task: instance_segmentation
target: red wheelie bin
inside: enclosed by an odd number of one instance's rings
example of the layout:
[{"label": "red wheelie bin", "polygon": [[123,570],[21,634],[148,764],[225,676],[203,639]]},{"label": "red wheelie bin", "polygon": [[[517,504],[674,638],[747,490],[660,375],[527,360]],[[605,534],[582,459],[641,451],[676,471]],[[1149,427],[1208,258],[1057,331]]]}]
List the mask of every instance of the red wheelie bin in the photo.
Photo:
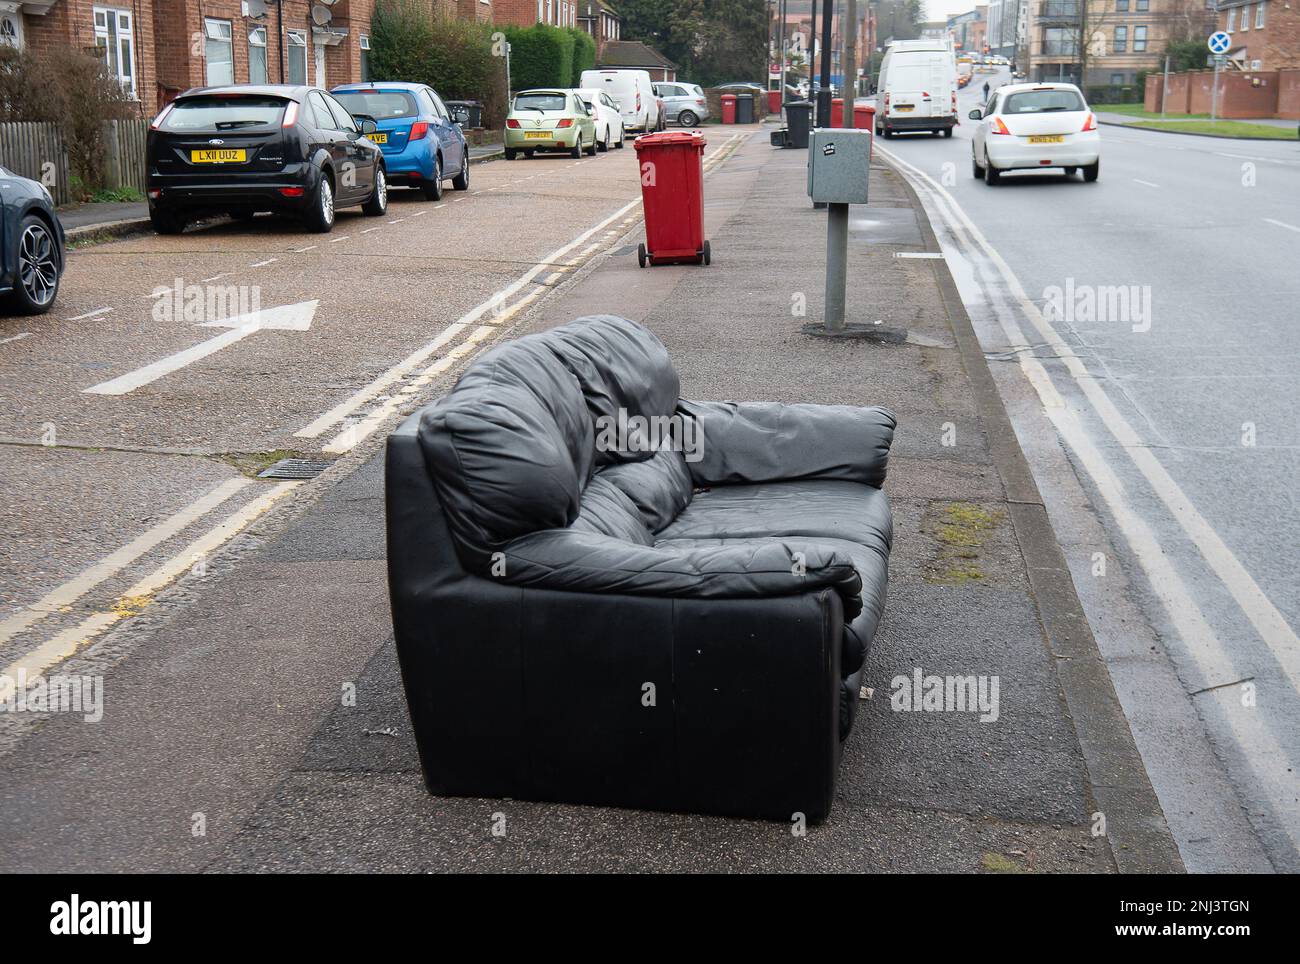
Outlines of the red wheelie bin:
[{"label": "red wheelie bin", "polygon": [[710,244],[704,237],[703,220],[703,181],[702,158],[706,140],[699,131],[674,130],[644,135],[634,141],[641,179],[646,235],[646,242],[638,246],[638,261],[641,267],[671,263],[709,264],[711,259]]}]

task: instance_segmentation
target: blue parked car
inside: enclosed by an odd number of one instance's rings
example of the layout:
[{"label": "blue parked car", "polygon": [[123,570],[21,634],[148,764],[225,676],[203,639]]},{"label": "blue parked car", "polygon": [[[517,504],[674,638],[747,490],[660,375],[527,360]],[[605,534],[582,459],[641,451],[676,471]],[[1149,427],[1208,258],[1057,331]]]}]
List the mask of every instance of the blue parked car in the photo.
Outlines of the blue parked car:
[{"label": "blue parked car", "polygon": [[463,132],[435,91],[423,84],[400,82],[366,82],[335,87],[331,92],[355,118],[373,118],[378,130],[366,136],[381,148],[390,187],[405,186],[420,188],[429,200],[439,200],[442,195],[442,182],[449,179],[457,191],[469,188],[469,152]]}]

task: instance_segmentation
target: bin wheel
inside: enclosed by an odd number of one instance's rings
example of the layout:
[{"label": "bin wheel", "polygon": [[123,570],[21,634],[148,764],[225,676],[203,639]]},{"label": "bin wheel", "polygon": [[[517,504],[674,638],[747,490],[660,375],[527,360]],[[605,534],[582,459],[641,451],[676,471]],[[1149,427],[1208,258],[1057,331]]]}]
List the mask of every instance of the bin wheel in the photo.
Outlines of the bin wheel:
[{"label": "bin wheel", "polygon": [[644,243],[639,243],[637,250],[638,263],[641,268],[645,268],[647,264],[647,252]]},{"label": "bin wheel", "polygon": [[707,266],[711,261],[711,249],[709,240],[705,240],[703,244],[703,250],[702,254],[703,264]]}]

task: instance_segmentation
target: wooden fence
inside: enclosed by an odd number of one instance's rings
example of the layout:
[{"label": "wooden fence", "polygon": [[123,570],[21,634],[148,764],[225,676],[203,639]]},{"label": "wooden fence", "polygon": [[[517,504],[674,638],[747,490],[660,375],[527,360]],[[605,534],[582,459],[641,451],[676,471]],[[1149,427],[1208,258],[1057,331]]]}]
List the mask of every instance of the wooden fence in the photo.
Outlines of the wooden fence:
[{"label": "wooden fence", "polygon": [[[59,205],[74,201],[69,160],[61,127],[53,122],[0,122],[0,165],[20,175],[39,181],[45,185]],[[128,187],[144,192],[145,183],[145,144],[148,122],[143,119],[109,120],[105,125],[105,182],[102,187],[112,189]]]}]

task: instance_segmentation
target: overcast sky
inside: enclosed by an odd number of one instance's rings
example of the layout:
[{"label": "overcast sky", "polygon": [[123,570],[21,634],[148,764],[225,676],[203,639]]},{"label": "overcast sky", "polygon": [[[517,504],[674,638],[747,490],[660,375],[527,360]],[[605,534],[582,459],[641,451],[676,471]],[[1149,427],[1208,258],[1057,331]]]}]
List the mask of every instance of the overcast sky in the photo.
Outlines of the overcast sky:
[{"label": "overcast sky", "polygon": [[923,0],[923,6],[927,20],[931,21],[946,20],[949,16],[974,10],[977,4],[972,0]]}]

